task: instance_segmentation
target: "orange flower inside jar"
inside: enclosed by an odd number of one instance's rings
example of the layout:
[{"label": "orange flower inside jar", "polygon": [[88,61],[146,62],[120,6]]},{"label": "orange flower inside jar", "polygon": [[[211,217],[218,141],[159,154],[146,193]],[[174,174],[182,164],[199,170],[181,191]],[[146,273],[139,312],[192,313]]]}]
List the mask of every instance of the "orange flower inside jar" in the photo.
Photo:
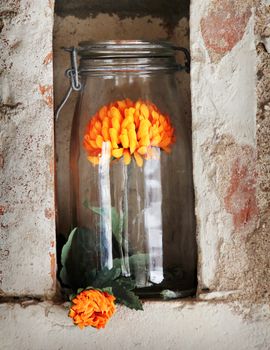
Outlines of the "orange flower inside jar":
[{"label": "orange flower inside jar", "polygon": [[162,114],[155,104],[148,101],[139,100],[135,102],[129,99],[125,99],[111,103],[100,108],[98,112],[91,118],[87,126],[83,141],[83,145],[88,155],[88,160],[95,165],[99,164],[102,151],[102,146],[103,142],[108,142],[110,146],[112,159],[118,159],[122,157],[126,165],[130,164],[133,156],[138,167],[142,167],[144,160],[153,159],[157,156],[155,150],[157,147],[169,154],[172,145],[175,141],[175,135],[173,126],[171,124],[169,116]]}]

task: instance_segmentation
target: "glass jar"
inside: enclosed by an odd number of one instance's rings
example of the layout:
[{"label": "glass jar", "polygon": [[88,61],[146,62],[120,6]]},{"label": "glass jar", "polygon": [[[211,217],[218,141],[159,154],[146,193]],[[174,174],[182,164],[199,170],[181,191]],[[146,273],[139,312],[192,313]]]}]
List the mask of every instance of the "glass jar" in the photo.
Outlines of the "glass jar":
[{"label": "glass jar", "polygon": [[136,292],[143,297],[158,297],[163,290],[172,290],[180,297],[194,294],[196,287],[196,249],[192,170],[192,158],[190,134],[187,129],[175,75],[179,68],[175,58],[175,47],[167,42],[128,41],[82,42],[77,52],[81,56],[79,70],[82,87],[78,99],[72,126],[70,162],[71,168],[71,199],[73,227],[85,228],[94,250],[89,261],[90,267],[99,270],[106,267],[110,269],[116,263],[121,267],[122,275],[134,278],[136,282]]}]

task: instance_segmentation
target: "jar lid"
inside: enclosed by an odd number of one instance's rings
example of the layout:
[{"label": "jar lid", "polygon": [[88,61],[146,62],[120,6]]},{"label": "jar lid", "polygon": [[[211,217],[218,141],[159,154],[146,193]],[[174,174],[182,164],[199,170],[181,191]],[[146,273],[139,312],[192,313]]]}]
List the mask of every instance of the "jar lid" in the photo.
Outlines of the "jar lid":
[{"label": "jar lid", "polygon": [[78,54],[83,58],[124,58],[131,57],[135,58],[144,57],[170,57],[175,55],[175,45],[170,42],[161,40],[159,41],[131,40],[112,40],[110,41],[101,41],[97,42],[93,41],[84,41],[79,43]]}]

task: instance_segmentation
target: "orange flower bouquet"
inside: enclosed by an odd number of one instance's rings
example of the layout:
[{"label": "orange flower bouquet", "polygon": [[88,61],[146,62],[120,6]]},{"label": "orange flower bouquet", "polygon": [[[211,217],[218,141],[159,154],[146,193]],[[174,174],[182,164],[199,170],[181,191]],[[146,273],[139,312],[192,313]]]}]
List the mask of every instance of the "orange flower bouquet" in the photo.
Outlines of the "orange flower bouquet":
[{"label": "orange flower bouquet", "polygon": [[111,157],[118,159],[123,157],[125,165],[129,165],[133,156],[138,166],[142,167],[144,159],[156,158],[155,148],[159,148],[169,153],[171,149],[171,145],[175,142],[175,133],[168,116],[162,114],[155,104],[148,101],[139,100],[134,102],[129,99],[124,100],[117,101],[104,106],[91,118],[87,126],[83,141],[83,145],[88,155],[88,160],[94,165],[98,164],[101,156],[103,142],[109,142],[111,149]]},{"label": "orange flower bouquet", "polygon": [[[75,324],[82,328],[86,326],[91,326],[99,329],[104,327],[116,310],[115,302],[123,304],[133,309],[142,310],[142,303],[134,292],[136,284],[132,277],[126,277],[122,275],[122,268],[119,264],[120,259],[113,259],[111,254],[110,264],[104,265],[112,268],[104,267],[100,270],[96,269],[97,264],[93,260],[96,255],[95,236],[94,230],[83,228],[74,228],[62,250],[61,262],[63,267],[60,273],[61,281],[70,291],[78,291],[70,297],[72,304],[69,314]],[[128,99],[111,103],[100,108],[96,114],[92,117],[87,125],[83,141],[83,145],[90,163],[95,166],[101,163],[102,152],[106,149],[106,161],[123,159],[124,164],[128,166],[132,161],[139,167],[143,166],[145,160],[152,159],[158,159],[160,153],[159,150],[169,153],[175,140],[175,131],[170,121],[169,116],[162,114],[155,104],[148,101],[139,100],[135,102]],[[121,236],[122,218],[117,212],[116,208],[111,207],[112,224],[112,233],[115,238]],[[147,254],[136,254],[127,257],[137,264],[141,261],[143,265],[147,260]],[[85,207],[91,210],[102,218],[103,213],[102,208],[91,206],[85,202]]]}]

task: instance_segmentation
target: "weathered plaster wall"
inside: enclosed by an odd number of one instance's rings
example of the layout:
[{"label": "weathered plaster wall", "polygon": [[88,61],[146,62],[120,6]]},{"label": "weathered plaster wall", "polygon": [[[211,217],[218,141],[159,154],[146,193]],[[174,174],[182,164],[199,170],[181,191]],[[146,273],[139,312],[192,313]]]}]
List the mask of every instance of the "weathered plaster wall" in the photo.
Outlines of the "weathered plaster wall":
[{"label": "weathered plaster wall", "polygon": [[[250,1],[211,0],[209,1],[193,1],[191,15],[192,87],[193,136],[194,174],[199,253],[199,287],[227,294],[234,298],[238,297],[248,301],[269,300],[270,271],[269,266],[269,251],[270,247],[268,221],[269,189],[266,185],[269,181],[269,150],[267,149],[269,141],[269,118],[267,110],[269,103],[269,74],[267,66],[268,53],[260,50],[258,45],[259,60],[258,67],[259,77],[256,96],[256,81],[257,59],[256,44],[269,22],[264,6],[258,2]],[[257,37],[254,31],[255,23],[263,22],[257,30]],[[258,110],[256,119],[257,103]]]},{"label": "weathered plaster wall", "polygon": [[55,279],[55,231],[54,208],[54,148],[53,125],[52,39],[53,1],[8,0],[0,2],[1,14],[1,63],[0,70],[1,84],[0,107],[0,176],[0,219],[1,223],[0,240],[0,294],[13,295],[39,295],[50,294],[54,291]]},{"label": "weathered plaster wall", "polygon": [[[98,14],[86,16],[84,12],[78,10],[79,4],[73,5],[77,10],[75,12],[79,17],[71,16],[63,10],[61,12],[62,16],[58,15],[55,16],[54,32],[54,84],[55,104],[58,105],[62,99],[68,87],[69,82],[64,77],[64,73],[70,64],[70,59],[68,54],[60,49],[63,47],[78,46],[79,41],[96,40],[133,39],[144,39],[148,40],[167,39],[172,41],[181,46],[189,48],[189,23],[186,17],[179,18],[173,30],[168,31],[165,20],[161,17],[143,16],[132,18],[122,13],[118,14]],[[74,92],[62,112],[56,126],[57,175],[57,193],[58,211],[57,231],[65,235],[70,232],[70,205],[69,201],[70,197],[69,192],[69,143],[72,119],[77,96]],[[190,123],[191,118],[190,97],[190,78],[187,73],[182,72],[177,75],[181,89],[182,96],[180,96],[187,119]],[[183,63],[183,56],[179,55],[179,62]],[[63,12],[68,15],[63,17]],[[67,8],[62,4],[63,9]]]}]

